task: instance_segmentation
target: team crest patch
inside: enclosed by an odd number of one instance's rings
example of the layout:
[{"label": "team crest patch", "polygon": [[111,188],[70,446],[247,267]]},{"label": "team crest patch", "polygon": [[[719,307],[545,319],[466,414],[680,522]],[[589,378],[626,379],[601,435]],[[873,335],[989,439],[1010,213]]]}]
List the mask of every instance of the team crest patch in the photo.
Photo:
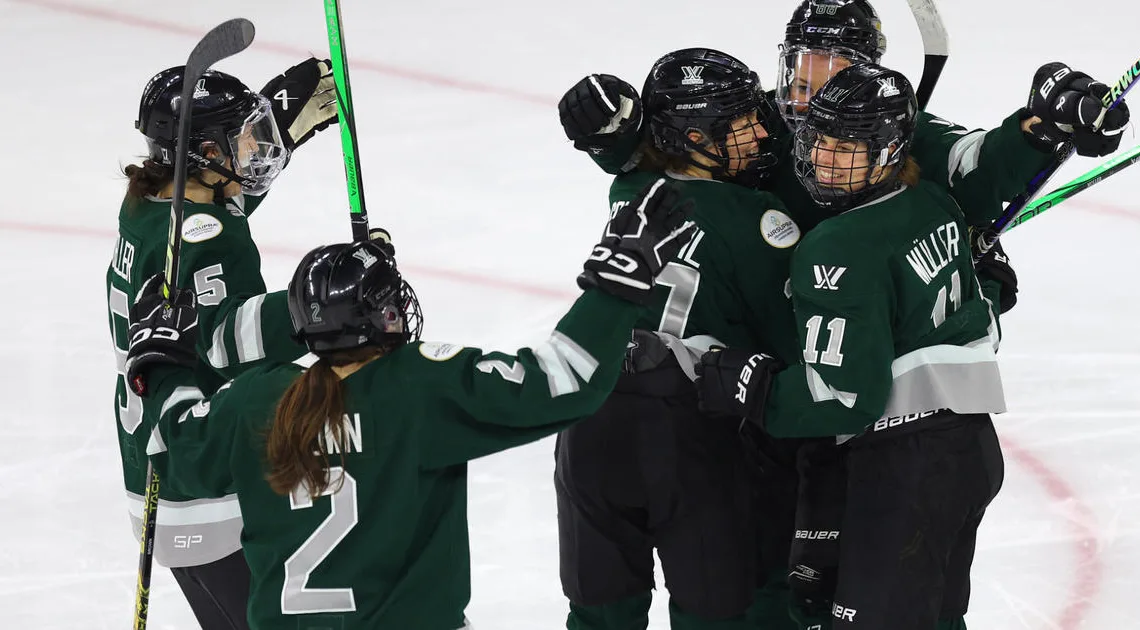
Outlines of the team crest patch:
[{"label": "team crest patch", "polygon": [[464,349],[463,346],[456,344],[436,342],[425,342],[420,344],[419,351],[426,358],[433,361],[445,361],[451,359]]},{"label": "team crest patch", "polygon": [[788,215],[781,211],[769,208],[762,216],[761,221],[761,232],[764,239],[769,245],[778,248],[788,248],[793,246],[800,240],[801,232],[798,226]]},{"label": "team crest patch", "polygon": [[223,231],[223,226],[220,220],[208,214],[200,213],[189,216],[185,219],[182,226],[182,235],[183,241],[191,243],[199,243],[214,238]]}]

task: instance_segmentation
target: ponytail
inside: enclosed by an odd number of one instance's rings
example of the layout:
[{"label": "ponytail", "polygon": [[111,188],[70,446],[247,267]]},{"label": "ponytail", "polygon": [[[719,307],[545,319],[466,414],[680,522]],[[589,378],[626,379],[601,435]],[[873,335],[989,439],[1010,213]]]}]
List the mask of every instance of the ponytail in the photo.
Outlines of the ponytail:
[{"label": "ponytail", "polygon": [[[382,354],[383,350],[374,346],[366,346],[323,356],[293,381],[284,393],[276,408],[274,419],[265,436],[266,447],[265,460],[267,468],[266,479],[275,493],[286,497],[300,485],[307,486],[310,496],[316,497],[328,490],[329,445],[344,445],[345,396],[342,381],[332,367],[368,361]],[[339,448],[342,466],[346,448]]]},{"label": "ponytail", "polygon": [[339,420],[344,414],[344,398],[341,381],[327,359],[321,359],[296,379],[286,390],[276,408],[274,420],[266,438],[267,480],[275,493],[284,496],[303,483],[308,489],[310,496],[320,496],[328,487],[328,440],[320,440],[327,427],[335,444],[342,444],[343,425]]},{"label": "ponytail", "polygon": [[123,173],[128,179],[127,196],[135,203],[147,195],[154,196],[173,181],[173,167],[159,164],[147,158],[141,165],[130,164],[123,168]]}]

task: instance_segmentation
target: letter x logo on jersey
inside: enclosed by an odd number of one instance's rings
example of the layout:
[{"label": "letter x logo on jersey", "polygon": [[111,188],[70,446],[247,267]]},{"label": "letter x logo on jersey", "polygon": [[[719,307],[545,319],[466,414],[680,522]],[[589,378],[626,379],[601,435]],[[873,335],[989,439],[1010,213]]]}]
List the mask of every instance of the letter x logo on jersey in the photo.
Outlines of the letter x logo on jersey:
[{"label": "letter x logo on jersey", "polygon": [[846,271],[846,267],[818,265],[814,265],[813,270],[816,281],[814,288],[819,289],[834,290],[838,290],[838,282],[840,278]]}]

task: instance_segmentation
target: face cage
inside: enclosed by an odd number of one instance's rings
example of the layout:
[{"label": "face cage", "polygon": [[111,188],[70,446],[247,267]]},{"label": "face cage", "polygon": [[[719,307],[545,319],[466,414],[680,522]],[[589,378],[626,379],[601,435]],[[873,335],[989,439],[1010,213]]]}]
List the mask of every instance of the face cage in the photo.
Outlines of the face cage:
[{"label": "face cage", "polygon": [[[688,128],[682,135],[682,141],[686,149],[697,153],[715,163],[715,167],[701,163],[689,157],[688,162],[693,166],[708,171],[713,179],[730,182],[749,187],[758,187],[778,161],[774,140],[765,125],[770,109],[761,102],[755,110],[735,116],[729,121],[719,121],[705,130],[695,127]],[[689,131],[696,131],[711,138],[716,151],[711,151],[708,145],[695,143],[688,138]],[[756,116],[755,122],[733,132],[733,122],[752,113]],[[749,144],[755,145],[745,154],[736,148]],[[733,137],[744,136],[741,141]],[[766,134],[761,138],[760,129]]]},{"label": "face cage", "polygon": [[[842,211],[861,205],[894,188],[897,184],[901,168],[897,168],[876,182],[871,182],[877,166],[900,165],[905,158],[905,143],[861,138],[840,138],[840,140],[865,143],[866,165],[855,165],[854,162],[860,152],[838,149],[815,148],[821,136],[830,135],[808,124],[802,124],[796,129],[794,150],[796,175],[809,195],[821,206]],[[824,153],[830,153],[828,163],[822,170],[814,164]],[[829,174],[827,181],[820,181],[819,171]],[[847,154],[852,156],[850,166],[842,166],[838,163],[848,161]],[[898,148],[891,150],[890,144],[896,144]],[[856,172],[865,169],[863,173]]]},{"label": "face cage", "polygon": [[813,48],[802,46],[793,46],[782,50],[779,63],[775,99],[779,111],[789,128],[795,129],[806,116],[811,97],[823,87],[826,82],[841,70],[852,64],[861,62],[865,56],[853,50],[839,47],[823,48]]},{"label": "face cage", "polygon": [[273,182],[283,169],[288,158],[288,153],[281,139],[268,99],[258,94],[258,107],[248,115],[239,127],[226,133],[232,164],[231,168],[235,174],[246,179],[242,186],[242,192],[253,195],[261,195],[268,191]]},{"label": "face cage", "polygon": [[402,344],[417,341],[421,336],[423,320],[422,312],[417,295],[406,281],[401,280],[401,286],[397,295],[379,308],[371,311],[370,320],[375,330],[379,331],[382,338],[389,339],[398,338]]}]

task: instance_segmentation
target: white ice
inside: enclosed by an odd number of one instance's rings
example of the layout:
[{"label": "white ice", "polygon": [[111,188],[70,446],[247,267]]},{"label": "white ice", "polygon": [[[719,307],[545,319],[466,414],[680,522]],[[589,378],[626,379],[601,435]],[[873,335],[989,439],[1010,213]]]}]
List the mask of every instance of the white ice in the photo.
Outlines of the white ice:
[{"label": "white ice", "polygon": [[[256,22],[259,38],[250,50],[219,65],[257,87],[310,52],[328,54],[321,2],[292,0],[149,2],[142,0],[0,0],[0,58],[5,66],[0,97],[0,180],[8,192],[0,206],[0,361],[3,365],[0,475],[0,628],[124,628],[131,618],[137,548],[129,533],[112,414],[113,366],[103,292],[123,183],[118,171],[144,149],[134,125],[139,92],[151,73],[182,62],[200,33],[238,14]],[[428,339],[508,349],[540,340],[575,296],[573,277],[605,220],[608,178],[564,141],[554,106],[563,90],[588,72],[611,72],[639,85],[652,59],[671,49],[706,44],[740,56],[773,83],[778,41],[795,2],[642,0],[358,2],[343,7],[371,222],[392,229],[406,273],[422,296]],[[972,628],[1135,628],[1134,599],[1140,580],[1140,343],[1136,321],[1140,209],[1131,194],[1140,181],[1140,169],[1116,176],[1004,238],[1021,278],[1020,304],[1005,320],[1006,337],[1001,356],[1011,411],[997,418],[1008,461],[1006,482],[981,529],[969,622]],[[942,0],[953,52],[930,109],[969,127],[991,127],[1023,103],[1033,72],[1043,62],[1062,60],[1105,81],[1115,80],[1140,54],[1134,35],[1140,8],[1134,0]],[[479,628],[506,629],[560,628],[566,608],[558,583],[550,440],[475,462],[471,468],[472,601],[467,613]],[[331,131],[304,146],[252,222],[270,288],[282,288],[301,253],[318,244],[348,239],[339,138]],[[922,47],[903,0],[878,0],[890,47],[885,61],[918,79]],[[167,570],[155,570],[151,627],[191,628],[195,622]],[[1077,158],[1057,178],[1063,182],[1094,164]],[[661,596],[654,605],[652,628],[668,627]],[[1129,129],[1123,146],[1137,142]]]}]

